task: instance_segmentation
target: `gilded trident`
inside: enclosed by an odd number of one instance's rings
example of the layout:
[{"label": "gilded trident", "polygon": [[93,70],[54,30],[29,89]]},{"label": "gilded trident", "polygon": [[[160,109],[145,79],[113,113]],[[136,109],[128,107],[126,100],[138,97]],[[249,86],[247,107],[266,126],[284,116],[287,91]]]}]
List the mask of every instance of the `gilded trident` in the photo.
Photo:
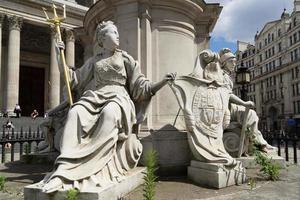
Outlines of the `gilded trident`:
[{"label": "gilded trident", "polygon": [[[46,17],[47,22],[49,22],[50,26],[53,25],[54,25],[56,31],[58,44],[63,42],[62,40],[60,28],[61,22],[63,22],[66,18],[66,9],[65,5],[61,6],[63,7],[63,17],[59,17],[57,14],[56,9],[57,8],[55,4],[53,2],[52,6],[53,10],[53,18],[49,18],[49,17],[46,11],[47,11],[47,9],[42,7],[44,13]],[[65,57],[64,50],[63,48],[60,48],[60,53],[61,61],[63,65],[64,72],[65,84],[66,85],[69,99],[69,101],[70,107],[73,103],[70,84],[69,80],[68,67],[66,63]]]}]

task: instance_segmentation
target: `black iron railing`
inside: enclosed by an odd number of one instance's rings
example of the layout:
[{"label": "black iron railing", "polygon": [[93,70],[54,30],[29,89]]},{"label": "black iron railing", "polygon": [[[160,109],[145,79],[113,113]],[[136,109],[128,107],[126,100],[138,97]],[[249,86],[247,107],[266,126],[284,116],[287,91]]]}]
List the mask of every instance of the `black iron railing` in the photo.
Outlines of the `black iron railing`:
[{"label": "black iron railing", "polygon": [[[10,161],[14,161],[15,159],[15,150],[19,150],[20,159],[24,153],[24,149],[25,145],[27,146],[26,150],[27,152],[25,153],[29,153],[33,152],[32,144],[35,142],[37,146],[41,142],[45,139],[44,135],[39,129],[38,127],[36,131],[32,131],[30,126],[27,131],[24,131],[22,127],[21,127],[20,131],[15,131],[15,129],[11,128],[12,129],[8,129],[3,126],[2,135],[0,135],[1,156],[1,163],[7,162],[5,160],[7,152],[8,153],[10,153],[11,157]],[[16,144],[20,144],[18,149],[15,148]]]}]

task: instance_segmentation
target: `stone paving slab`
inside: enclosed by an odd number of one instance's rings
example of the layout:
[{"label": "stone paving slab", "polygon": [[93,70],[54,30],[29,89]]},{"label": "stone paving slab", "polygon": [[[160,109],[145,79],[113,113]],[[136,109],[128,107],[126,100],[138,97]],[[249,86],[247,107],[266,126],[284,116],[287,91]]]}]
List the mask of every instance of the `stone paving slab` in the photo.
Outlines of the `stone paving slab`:
[{"label": "stone paving slab", "polygon": [[[263,180],[258,174],[258,169],[247,170],[247,175],[252,177],[257,180],[255,189],[251,190],[249,185],[245,184],[229,187],[222,189],[213,189],[201,187],[194,184],[185,177],[175,177],[161,178],[157,184],[156,189],[156,200],[185,200],[196,199],[219,200],[238,200],[243,199],[250,200],[280,200],[284,199],[293,200],[300,200],[300,165],[291,165],[281,171],[280,180],[275,182]],[[46,165],[38,164],[32,165],[19,162],[12,162],[14,163],[0,164],[0,175],[7,176],[6,192],[0,192],[0,200],[23,200],[23,187],[39,181],[44,177],[45,173],[51,171],[52,167],[51,165]],[[143,189],[141,186],[121,200],[139,200],[143,199]]]}]

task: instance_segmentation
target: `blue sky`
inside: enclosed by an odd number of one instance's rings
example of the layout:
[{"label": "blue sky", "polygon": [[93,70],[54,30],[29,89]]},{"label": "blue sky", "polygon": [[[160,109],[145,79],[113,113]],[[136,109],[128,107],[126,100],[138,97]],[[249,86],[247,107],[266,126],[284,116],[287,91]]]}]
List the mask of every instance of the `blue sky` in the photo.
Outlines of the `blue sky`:
[{"label": "blue sky", "polygon": [[254,36],[257,31],[260,31],[267,22],[280,19],[282,12],[285,7],[290,14],[293,9],[293,4],[294,0],[203,0],[207,3],[219,3],[223,8],[216,25],[211,35],[210,48],[214,51],[218,52],[222,48],[226,47],[231,49],[234,53],[236,50],[237,39],[238,40],[251,43],[254,43]]}]

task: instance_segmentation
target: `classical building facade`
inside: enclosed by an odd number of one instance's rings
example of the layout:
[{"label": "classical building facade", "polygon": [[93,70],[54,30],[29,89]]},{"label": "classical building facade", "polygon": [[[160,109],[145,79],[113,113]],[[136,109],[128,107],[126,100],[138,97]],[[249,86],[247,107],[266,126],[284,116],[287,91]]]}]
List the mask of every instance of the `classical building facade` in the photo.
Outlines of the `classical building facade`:
[{"label": "classical building facade", "polygon": [[[278,129],[285,128],[287,120],[291,117],[296,119],[299,127],[300,121],[300,0],[294,0],[294,8],[292,13],[283,12],[280,19],[266,23],[262,30],[255,35],[255,41],[254,45],[243,42],[238,42],[237,59],[238,57],[238,67],[242,66],[246,67],[250,70],[251,78],[251,83],[247,86],[248,94],[248,99],[256,102],[256,109],[261,121],[261,128],[268,129]],[[235,93],[240,94],[240,86],[235,86]]]},{"label": "classical building facade", "polygon": [[[46,21],[41,7],[45,7],[48,11],[50,17],[52,17],[52,0],[30,1],[8,0],[1,0],[0,5],[0,92],[0,111],[7,111],[11,113],[17,103],[20,104],[24,115],[29,115],[36,108],[41,114],[47,110],[56,106],[60,103],[60,78],[55,53],[54,33]],[[82,51],[81,45],[79,41],[75,41],[74,32],[71,30],[76,27],[82,26],[83,18],[89,6],[92,2],[84,1],[78,3],[74,0],[65,1],[61,0],[53,1],[58,5],[66,4],[67,16],[67,20],[62,24],[64,38],[66,45],[66,58],[68,65],[75,66],[75,63],[81,63],[74,58],[81,57]],[[58,7],[58,14],[61,15],[62,8]]]}]

